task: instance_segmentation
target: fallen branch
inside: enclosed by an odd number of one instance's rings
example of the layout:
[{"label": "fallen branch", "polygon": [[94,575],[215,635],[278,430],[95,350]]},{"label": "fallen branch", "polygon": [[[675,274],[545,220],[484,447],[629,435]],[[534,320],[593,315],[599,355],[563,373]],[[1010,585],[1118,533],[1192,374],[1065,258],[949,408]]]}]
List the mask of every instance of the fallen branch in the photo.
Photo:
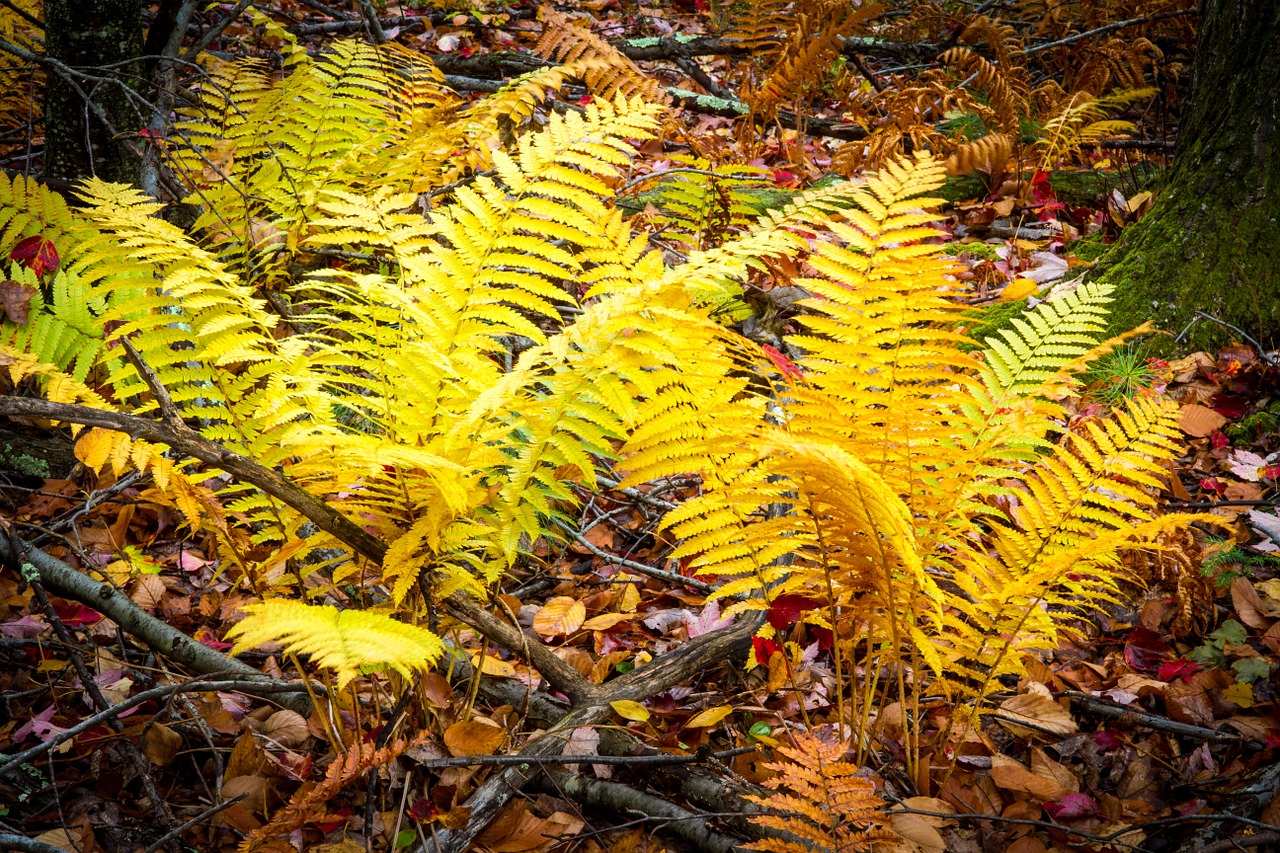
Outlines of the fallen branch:
[{"label": "fallen branch", "polygon": [[[199,673],[233,673],[246,688],[249,682],[259,682],[273,693],[279,692],[282,683],[270,678],[252,667],[200,643],[143,610],[111,584],[96,581],[62,561],[28,545],[25,549],[27,562],[37,571],[40,580],[47,589],[62,597],[77,601],[109,617],[125,631],[143,642],[156,653]],[[0,534],[0,559],[12,564],[18,562],[19,554],[7,537]],[[304,705],[309,712],[309,701],[304,693],[296,704]],[[288,685],[294,694],[306,689],[299,684]]]},{"label": "fallen branch", "polygon": [[1067,691],[1059,695],[1066,695],[1073,704],[1087,712],[1118,718],[1122,718],[1148,728],[1199,740],[1226,743],[1236,743],[1242,740],[1239,735],[1190,724],[1178,722],[1167,718],[1137,710],[1131,707],[1110,702],[1091,695],[1074,691]]},{"label": "fallen branch", "polygon": [[689,845],[692,849],[712,853],[731,853],[739,846],[736,840],[711,828],[707,818],[624,784],[601,780],[556,770],[545,770],[534,784],[544,793],[566,797],[590,807],[628,814],[639,813],[648,817],[661,819],[660,828]]}]

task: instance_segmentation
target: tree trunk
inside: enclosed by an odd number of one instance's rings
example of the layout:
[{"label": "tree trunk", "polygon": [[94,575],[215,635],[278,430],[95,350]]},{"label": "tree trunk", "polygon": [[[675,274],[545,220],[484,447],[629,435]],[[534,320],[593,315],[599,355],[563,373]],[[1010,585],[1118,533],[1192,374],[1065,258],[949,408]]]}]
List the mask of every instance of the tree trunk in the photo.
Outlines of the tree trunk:
[{"label": "tree trunk", "polygon": [[[1154,209],[1127,231],[1090,275],[1116,284],[1115,327],[1127,329],[1149,318],[1175,333],[1196,317],[1197,310],[1239,327],[1268,349],[1280,345],[1280,87],[1280,4],[1274,0],[1200,0],[1201,24],[1189,107],[1182,121],[1176,157]],[[1201,318],[1189,335],[1192,346],[1209,347],[1234,335],[1212,322]]]},{"label": "tree trunk", "polygon": [[141,0],[45,0],[46,56],[67,66],[104,79],[88,80],[59,73],[56,67],[48,68],[45,107],[45,141],[44,172],[51,177],[73,179],[95,175],[107,180],[136,183],[140,159],[129,151],[124,140],[146,123],[140,104],[132,103],[122,85],[147,93],[140,79],[142,45]]}]

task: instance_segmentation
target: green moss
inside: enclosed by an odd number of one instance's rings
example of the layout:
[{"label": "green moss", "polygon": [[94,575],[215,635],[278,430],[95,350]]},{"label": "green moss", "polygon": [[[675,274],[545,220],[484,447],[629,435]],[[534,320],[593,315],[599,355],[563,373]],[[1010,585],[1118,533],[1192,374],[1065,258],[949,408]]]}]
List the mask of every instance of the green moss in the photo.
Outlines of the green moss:
[{"label": "green moss", "polygon": [[24,453],[15,453],[11,445],[6,443],[3,451],[5,464],[9,471],[26,476],[44,478],[50,478],[52,473],[47,461]]}]

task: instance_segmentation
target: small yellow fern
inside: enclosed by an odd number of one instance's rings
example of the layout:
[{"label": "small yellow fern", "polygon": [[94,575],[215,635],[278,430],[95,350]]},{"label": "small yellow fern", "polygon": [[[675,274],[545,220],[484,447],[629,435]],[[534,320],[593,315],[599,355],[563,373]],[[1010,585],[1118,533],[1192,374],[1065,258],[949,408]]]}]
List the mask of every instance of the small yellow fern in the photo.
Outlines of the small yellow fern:
[{"label": "small yellow fern", "polygon": [[442,641],[428,630],[401,622],[381,613],[355,610],[342,611],[328,605],[313,605],[286,599],[271,599],[241,607],[246,616],[229,630],[227,636],[236,639],[233,654],[267,643],[281,642],[288,652],[312,655],[317,663],[335,672],[338,688],[342,689],[363,670],[394,670],[406,678],[429,668],[443,653]]}]

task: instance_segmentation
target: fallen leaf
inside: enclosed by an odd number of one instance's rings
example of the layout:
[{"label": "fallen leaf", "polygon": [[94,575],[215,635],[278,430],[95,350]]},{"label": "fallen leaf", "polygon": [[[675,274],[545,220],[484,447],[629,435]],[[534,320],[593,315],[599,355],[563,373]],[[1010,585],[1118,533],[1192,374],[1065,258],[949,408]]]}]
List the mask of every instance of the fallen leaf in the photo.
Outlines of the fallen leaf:
[{"label": "fallen leaf", "polygon": [[637,722],[646,722],[650,717],[650,713],[644,706],[637,702],[629,700],[618,700],[610,703],[611,706],[619,716],[625,719]]},{"label": "fallen leaf", "polygon": [[272,714],[266,721],[259,733],[265,738],[287,749],[299,747],[308,739],[309,733],[306,719],[300,714],[292,710],[282,709]]},{"label": "fallen leaf", "polygon": [[1207,407],[1195,403],[1182,406],[1179,413],[1179,428],[1185,433],[1194,437],[1205,437],[1219,429],[1226,424],[1228,419]]},{"label": "fallen leaf", "polygon": [[1035,693],[1025,693],[1008,699],[1000,705],[1001,714],[996,720],[1008,728],[1017,730],[1016,722],[1024,722],[1030,724],[1034,729],[1057,735],[1066,735],[1075,734],[1078,730],[1078,726],[1068,711],[1051,698]]},{"label": "fallen leaf", "polygon": [[690,719],[685,725],[688,728],[710,727],[715,725],[733,712],[733,707],[730,705],[725,705],[703,710]]},{"label": "fallen leaf", "polygon": [[580,629],[586,621],[586,610],[581,601],[567,596],[558,596],[551,599],[535,615],[532,627],[535,633],[544,638],[569,635]]},{"label": "fallen leaf", "polygon": [[183,741],[182,735],[163,724],[153,722],[148,726],[141,744],[141,748],[144,755],[151,763],[157,766],[166,766],[176,757],[181,749]]},{"label": "fallen leaf", "polygon": [[16,325],[26,324],[29,318],[29,303],[37,292],[36,288],[23,284],[11,279],[0,281],[0,319],[6,318]]},{"label": "fallen leaf", "polygon": [[453,756],[482,755],[493,755],[505,740],[507,735],[506,730],[494,724],[477,719],[456,722],[444,732],[445,745]]}]

